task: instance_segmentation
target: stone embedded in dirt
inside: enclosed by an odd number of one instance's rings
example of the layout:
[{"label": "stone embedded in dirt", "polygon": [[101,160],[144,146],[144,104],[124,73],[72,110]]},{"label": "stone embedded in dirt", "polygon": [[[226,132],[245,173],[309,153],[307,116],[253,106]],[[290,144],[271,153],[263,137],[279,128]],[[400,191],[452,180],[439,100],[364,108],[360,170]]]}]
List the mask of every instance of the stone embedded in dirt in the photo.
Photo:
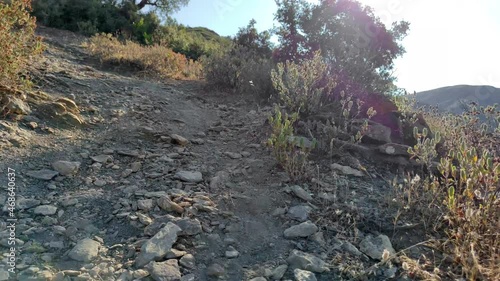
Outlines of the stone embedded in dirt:
[{"label": "stone embedded in dirt", "polygon": [[168,251],[165,257],[167,259],[173,259],[180,258],[187,254],[187,252],[178,250],[173,248],[169,251]]},{"label": "stone embedded in dirt", "polygon": [[203,177],[201,173],[202,172],[196,171],[195,172],[189,171],[180,171],[175,174],[175,178],[185,182],[198,183],[203,181]]},{"label": "stone embedded in dirt", "polygon": [[107,183],[106,181],[101,179],[98,179],[94,181],[94,185],[100,187],[102,187],[106,185]]},{"label": "stone embedded in dirt", "polygon": [[361,256],[363,255],[353,244],[348,241],[343,241],[342,245],[341,246],[342,249],[355,256]]},{"label": "stone embedded in dirt", "polygon": [[138,256],[135,261],[135,265],[138,267],[142,267],[150,262],[150,261],[164,257],[167,253],[172,247],[172,245],[176,242],[178,233],[182,230],[180,227],[170,222],[150,239],[142,245],[140,254]]},{"label": "stone embedded in dirt", "polygon": [[26,103],[22,100],[18,98],[10,96],[3,96],[3,99],[0,99],[0,105],[4,111],[5,112],[18,115],[28,115],[31,113],[31,109],[27,103]]},{"label": "stone embedded in dirt", "polygon": [[131,165],[131,169],[133,172],[137,172],[141,170],[142,166],[142,163],[140,162],[133,162]]},{"label": "stone embedded in dirt", "polygon": [[139,152],[136,150],[119,150],[118,149],[117,154],[122,156],[137,157],[139,156]]},{"label": "stone embedded in dirt", "polygon": [[295,185],[290,187],[291,191],[298,197],[306,201],[310,201],[313,199],[312,196],[301,187],[297,185]]},{"label": "stone embedded in dirt", "polygon": [[137,204],[137,208],[140,210],[148,211],[154,208],[154,203],[152,199],[141,199],[143,200],[138,200]]},{"label": "stone embedded in dirt", "polygon": [[325,246],[326,244],[325,238],[324,237],[323,232],[317,232],[311,236],[310,239],[312,241],[317,243],[322,246]]},{"label": "stone embedded in dirt", "polygon": [[173,143],[183,146],[185,146],[189,144],[189,140],[181,136],[176,134],[173,134],[169,137],[171,137]]},{"label": "stone embedded in dirt", "polygon": [[[368,120],[368,126],[367,130],[365,134],[362,138],[362,142],[372,144],[377,144],[392,143],[391,136],[392,132],[391,128],[376,122]],[[353,120],[353,125],[358,127],[362,126],[364,120]]]},{"label": "stone embedded in dirt", "polygon": [[81,164],[80,162],[64,161],[57,161],[52,164],[53,168],[62,175],[65,176],[75,174],[78,170]]},{"label": "stone embedded in dirt", "polygon": [[249,280],[250,281],[266,281],[268,280],[264,277],[256,277]]},{"label": "stone embedded in dirt", "polygon": [[42,170],[32,171],[28,171],[26,174],[31,177],[38,179],[45,180],[50,180],[57,176],[59,173],[56,171],[45,169],[40,169]]},{"label": "stone embedded in dirt", "polygon": [[311,207],[307,205],[298,205],[300,206],[295,206],[290,208],[288,211],[288,217],[289,217],[298,221],[302,222],[307,220],[310,212],[312,211],[312,207]]},{"label": "stone embedded in dirt", "polygon": [[176,212],[180,214],[184,213],[184,208],[180,206],[176,203],[171,200],[168,196],[164,196],[158,199],[157,200],[157,204],[161,209],[166,211],[169,212]]},{"label": "stone embedded in dirt", "polygon": [[394,255],[396,253],[391,243],[389,238],[385,235],[381,234],[380,236],[374,237],[370,235],[366,236],[359,244],[360,251],[364,253],[373,259],[382,260],[384,250],[387,250],[390,255]]},{"label": "stone embedded in dirt", "polygon": [[211,178],[210,183],[210,188],[214,191],[218,189],[223,187],[225,183],[229,178],[229,173],[225,171],[218,171],[215,176]]},{"label": "stone embedded in dirt", "polygon": [[289,266],[293,268],[297,268],[314,272],[321,273],[329,270],[326,263],[321,259],[311,254],[307,253],[297,250],[293,250],[289,257],[287,259]]},{"label": "stone embedded in dirt", "polygon": [[139,220],[142,224],[148,226],[146,225],[150,225],[153,221],[151,218],[143,214],[139,213],[136,214]]},{"label": "stone embedded in dirt", "polygon": [[315,224],[310,221],[306,221],[298,225],[295,225],[285,230],[284,233],[285,238],[292,238],[307,237],[317,232],[318,228]]},{"label": "stone embedded in dirt", "polygon": [[21,197],[16,201],[16,208],[20,210],[29,209],[37,206],[40,205],[41,201],[36,199],[31,198],[27,198]]},{"label": "stone embedded in dirt", "polygon": [[206,272],[208,276],[212,277],[216,277],[216,278],[224,276],[225,272],[225,271],[224,267],[219,264],[215,263],[207,267],[207,271]]},{"label": "stone embedded in dirt", "polygon": [[272,271],[272,276],[271,274],[272,280],[281,280],[286,272],[288,268],[288,265],[284,264],[279,266]]},{"label": "stone embedded in dirt", "polygon": [[235,258],[239,256],[239,252],[234,248],[235,247],[229,246],[227,250],[225,252],[225,257],[228,258]]},{"label": "stone embedded in dirt", "polygon": [[74,260],[79,261],[85,262],[89,262],[93,260],[98,256],[100,244],[98,242],[88,238],[86,238],[79,241],[78,242],[75,246],[68,254],[69,257]]},{"label": "stone embedded in dirt", "polygon": [[191,254],[187,254],[183,256],[182,257],[179,261],[180,265],[186,268],[190,269],[194,269],[195,267],[195,259],[193,255]]},{"label": "stone embedded in dirt", "polygon": [[57,207],[52,205],[41,205],[39,206],[38,206],[33,210],[34,214],[44,215],[48,216],[49,215],[54,215],[57,211]]},{"label": "stone embedded in dirt", "polygon": [[189,274],[185,274],[187,275],[182,276],[181,281],[195,281],[195,276],[196,278],[195,274],[191,273]]},{"label": "stone embedded in dirt", "polygon": [[324,200],[327,201],[334,201],[336,199],[336,195],[331,193],[323,192],[319,193],[318,196],[319,198]]},{"label": "stone embedded in dirt", "polygon": [[151,277],[156,281],[181,281],[181,274],[179,266],[178,261],[174,259],[172,259],[162,262],[152,262],[148,264],[147,268],[150,273]]},{"label": "stone embedded in dirt", "polygon": [[294,272],[294,276],[296,281],[317,281],[316,277],[314,273],[310,271],[298,269],[295,269]]},{"label": "stone embedded in dirt", "polygon": [[388,143],[382,145],[378,147],[378,150],[382,153],[389,155],[394,155],[409,156],[408,150],[409,146],[402,144],[392,143]]},{"label": "stone embedded in dirt", "polygon": [[121,177],[125,178],[129,176],[133,173],[133,170],[131,169],[126,169],[122,172]]},{"label": "stone embedded in dirt", "polygon": [[183,219],[177,219],[176,218],[175,223],[181,230],[179,234],[179,236],[193,236],[198,234],[202,232],[202,227],[200,221],[197,219],[181,218]]},{"label": "stone embedded in dirt", "polygon": [[233,159],[238,159],[242,158],[242,155],[238,153],[230,152],[225,152],[224,154],[230,158]]},{"label": "stone embedded in dirt", "polygon": [[363,177],[364,175],[364,173],[360,171],[355,169],[348,166],[343,166],[336,163],[335,163],[331,165],[332,170],[333,169],[339,171],[346,175],[351,175],[359,177]]},{"label": "stone embedded in dirt", "polygon": [[200,138],[196,138],[198,139],[192,139],[191,141],[193,144],[202,145],[206,142],[202,139]]},{"label": "stone embedded in dirt", "polygon": [[284,215],[287,211],[286,208],[277,208],[273,211],[272,216],[280,216]]},{"label": "stone embedded in dirt", "polygon": [[100,163],[106,163],[111,162],[113,161],[113,157],[111,155],[101,154],[102,155],[93,156],[90,158],[94,161]]}]

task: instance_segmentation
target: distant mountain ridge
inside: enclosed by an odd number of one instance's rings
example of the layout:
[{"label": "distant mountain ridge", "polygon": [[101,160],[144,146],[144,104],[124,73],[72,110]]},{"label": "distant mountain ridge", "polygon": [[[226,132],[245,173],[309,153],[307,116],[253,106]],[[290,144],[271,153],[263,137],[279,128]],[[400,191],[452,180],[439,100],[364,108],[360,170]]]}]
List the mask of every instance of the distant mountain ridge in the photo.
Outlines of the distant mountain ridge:
[{"label": "distant mountain ridge", "polygon": [[464,110],[464,104],[469,104],[470,102],[474,102],[481,106],[485,106],[492,105],[496,103],[500,104],[500,89],[492,86],[484,85],[479,86],[467,85],[455,85],[416,93],[415,96],[418,105],[427,106],[436,106],[440,111],[458,114],[462,113]]}]

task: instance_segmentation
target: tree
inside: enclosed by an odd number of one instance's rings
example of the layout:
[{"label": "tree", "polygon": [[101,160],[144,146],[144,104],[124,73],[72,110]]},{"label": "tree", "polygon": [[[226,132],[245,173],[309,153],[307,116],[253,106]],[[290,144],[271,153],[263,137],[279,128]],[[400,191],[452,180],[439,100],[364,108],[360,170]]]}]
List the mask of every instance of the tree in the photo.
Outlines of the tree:
[{"label": "tree", "polygon": [[137,8],[137,10],[141,10],[146,7],[151,7],[159,10],[165,14],[168,15],[179,10],[181,7],[186,6],[189,2],[189,0],[140,0],[136,4],[136,0],[130,0]]},{"label": "tree", "polygon": [[277,59],[282,61],[289,59],[295,60],[308,56],[319,49],[324,59],[329,65],[330,74],[337,77],[338,91],[344,90],[353,94],[377,92],[384,93],[391,89],[391,86],[395,79],[393,76],[394,60],[405,52],[400,42],[406,35],[409,28],[409,23],[404,21],[394,23],[389,30],[374,14],[372,8],[365,6],[354,0],[322,0],[317,4],[311,4],[304,0],[277,0],[278,10],[275,17],[281,25],[278,34],[281,45]]},{"label": "tree", "polygon": [[268,31],[258,32],[255,26],[256,22],[253,18],[245,28],[239,28],[239,30],[233,41],[235,44],[246,47],[249,51],[254,51],[259,57],[270,58],[272,51],[273,46],[270,40],[270,34]]}]

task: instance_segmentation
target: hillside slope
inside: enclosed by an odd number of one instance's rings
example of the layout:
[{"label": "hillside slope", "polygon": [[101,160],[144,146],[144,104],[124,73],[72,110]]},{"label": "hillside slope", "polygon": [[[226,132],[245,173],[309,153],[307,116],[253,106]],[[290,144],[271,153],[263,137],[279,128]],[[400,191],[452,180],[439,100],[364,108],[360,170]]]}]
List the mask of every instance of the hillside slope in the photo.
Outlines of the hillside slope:
[{"label": "hillside slope", "polygon": [[476,102],[478,105],[483,106],[492,105],[496,103],[500,103],[500,89],[490,86],[455,85],[457,86],[449,86],[421,92],[416,94],[416,99],[419,105],[429,106],[436,106],[441,110],[457,114],[462,113],[464,109],[463,105],[472,102]]}]

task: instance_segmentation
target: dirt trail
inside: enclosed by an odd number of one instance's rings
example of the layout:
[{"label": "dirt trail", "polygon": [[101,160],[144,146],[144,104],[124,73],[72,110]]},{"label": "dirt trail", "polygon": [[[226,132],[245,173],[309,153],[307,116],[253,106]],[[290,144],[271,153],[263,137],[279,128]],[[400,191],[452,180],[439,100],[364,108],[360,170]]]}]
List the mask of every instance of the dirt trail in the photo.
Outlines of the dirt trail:
[{"label": "dirt trail", "polygon": [[[182,273],[182,280],[285,280],[316,280],[296,275],[294,262],[287,261],[293,249],[308,253],[324,260],[325,264],[318,269],[304,268],[316,272],[317,280],[340,280],[335,269],[335,259],[350,257],[354,265],[368,259],[350,243],[340,241],[337,237],[359,241],[363,234],[354,239],[351,233],[339,233],[335,226],[321,227],[322,218],[313,215],[325,200],[307,202],[285,191],[286,175],[277,169],[275,161],[263,145],[265,138],[262,129],[271,108],[261,108],[248,99],[237,96],[217,95],[205,91],[201,82],[173,81],[162,83],[120,74],[103,66],[86,54],[80,46],[83,39],[70,33],[48,29],[40,29],[49,47],[35,77],[40,88],[54,97],[72,98],[80,108],[89,126],[79,129],[30,129],[20,123],[1,121],[4,127],[10,126],[10,138],[17,135],[18,145],[7,145],[1,152],[0,171],[5,171],[8,166],[17,170],[17,201],[20,205],[16,214],[18,221],[16,233],[20,252],[16,273],[17,280],[178,280],[165,278],[155,269],[144,270],[134,265],[142,245],[161,229],[155,222],[177,221],[167,215],[179,218],[188,218],[194,229],[202,228],[191,235],[179,235],[170,254],[176,262],[171,274]],[[373,201],[373,186],[385,189],[383,181],[363,180],[342,182],[328,170],[318,193],[354,196],[352,204]],[[61,160],[80,162],[77,175],[56,177],[47,181],[27,176],[31,170],[52,169],[51,163]],[[312,220],[320,226],[309,238],[285,239],[284,230],[305,220]],[[72,251],[86,237],[100,243],[98,254],[86,249],[89,260],[79,261]],[[167,195],[184,208],[182,214],[166,210],[156,201]],[[178,171],[201,172],[202,180],[179,180]],[[393,276],[381,269],[373,280],[382,280]],[[190,141],[187,145],[175,144],[175,133]],[[364,206],[366,213],[376,213],[376,204]],[[331,202],[325,212],[334,212],[338,202]],[[349,220],[348,216],[337,214],[338,224]],[[292,207],[299,207],[296,214],[285,214]],[[283,276],[277,269],[280,265],[287,269]],[[0,202],[7,199],[2,193]],[[358,225],[352,223],[353,232]]]}]

